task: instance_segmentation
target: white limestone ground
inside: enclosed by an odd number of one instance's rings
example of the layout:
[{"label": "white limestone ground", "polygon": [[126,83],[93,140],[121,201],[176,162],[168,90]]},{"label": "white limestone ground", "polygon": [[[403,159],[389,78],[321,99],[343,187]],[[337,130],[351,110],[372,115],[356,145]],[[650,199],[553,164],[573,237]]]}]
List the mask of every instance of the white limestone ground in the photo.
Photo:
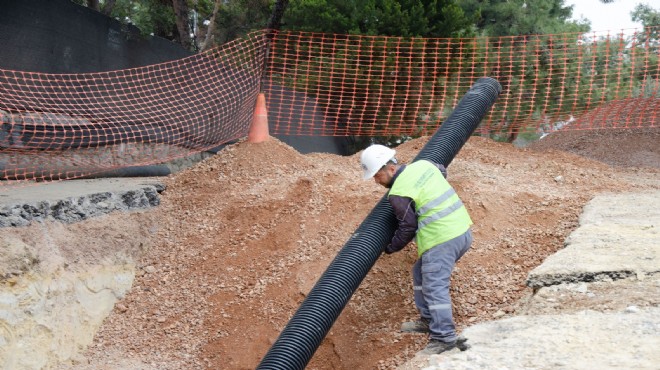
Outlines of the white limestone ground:
[{"label": "white limestone ground", "polygon": [[47,274],[31,273],[17,280],[13,286],[11,282],[0,289],[0,362],[8,369],[40,369],[49,368],[60,361],[77,358],[79,350],[89,345],[101,324],[113,308],[117,300],[123,297],[130,288],[134,278],[134,267],[130,265],[95,266],[86,271],[76,272],[59,271]]},{"label": "white limestone ground", "polygon": [[[135,266],[131,256],[143,247],[141,243],[146,226],[127,214],[123,223],[114,222],[109,226],[103,215],[115,211],[139,210],[160,204],[157,191],[163,187],[159,182],[144,178],[134,179],[95,179],[64,183],[58,182],[41,185],[38,193],[28,186],[13,188],[2,193],[0,200],[0,363],[4,369],[40,369],[51,368],[59,362],[78,359],[80,351],[91,343],[95,334],[118,300],[124,297],[131,287],[135,276]],[[68,231],[59,221],[72,222],[94,217],[91,227],[98,235],[98,245],[81,245],[75,236],[76,230]],[[120,229],[128,234],[119,239],[113,237],[113,229]],[[32,228],[16,229],[4,226],[31,224]],[[80,260],[80,266],[67,267],[67,261]],[[29,244],[13,233],[21,234]]]},{"label": "white limestone ground", "polygon": [[632,307],[622,312],[610,313],[587,311],[566,315],[518,316],[474,326],[465,330],[463,334],[470,339],[472,349],[447,356],[432,356],[430,363],[433,369],[569,369],[656,369],[660,361],[660,319],[660,307],[651,307],[640,309]]},{"label": "white limestone ground", "polygon": [[567,238],[566,247],[546,259],[543,264],[532,271],[528,279],[528,285],[535,288],[571,281],[596,281],[608,277],[615,279],[634,275],[641,279],[645,276],[660,272],[660,192],[623,194],[596,197],[585,208],[580,218],[580,227]]}]

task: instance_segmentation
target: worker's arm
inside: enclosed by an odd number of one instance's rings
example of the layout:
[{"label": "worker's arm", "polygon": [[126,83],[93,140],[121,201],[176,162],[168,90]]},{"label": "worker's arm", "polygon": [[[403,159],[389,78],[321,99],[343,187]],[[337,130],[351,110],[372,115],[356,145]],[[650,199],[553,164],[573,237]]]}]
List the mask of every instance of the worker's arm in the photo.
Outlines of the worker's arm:
[{"label": "worker's arm", "polygon": [[415,206],[414,202],[411,198],[393,195],[388,198],[398,221],[398,227],[393,237],[391,242],[385,249],[385,253],[390,254],[398,251],[404,248],[414,238],[417,228],[417,217],[415,211]]},{"label": "worker's arm", "polygon": [[444,165],[435,163],[436,162],[431,162],[436,165],[436,167],[440,170],[446,180],[447,177],[447,171]]}]

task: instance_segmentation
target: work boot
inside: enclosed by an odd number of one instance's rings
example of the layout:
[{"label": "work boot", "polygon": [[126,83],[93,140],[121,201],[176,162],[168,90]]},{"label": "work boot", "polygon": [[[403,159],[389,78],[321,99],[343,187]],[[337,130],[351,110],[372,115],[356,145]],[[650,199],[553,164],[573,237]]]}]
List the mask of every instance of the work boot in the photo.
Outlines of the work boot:
[{"label": "work boot", "polygon": [[466,343],[468,339],[464,337],[461,335],[459,335],[456,340],[456,345],[459,349],[461,351],[465,351],[471,347],[472,346]]},{"label": "work boot", "polygon": [[457,347],[457,341],[445,342],[435,339],[431,339],[427,345],[420,353],[427,355],[439,354],[444,352],[449,351]]},{"label": "work boot", "polygon": [[430,333],[429,324],[431,320],[426,318],[422,318],[416,321],[404,322],[401,326],[401,332],[410,333]]}]

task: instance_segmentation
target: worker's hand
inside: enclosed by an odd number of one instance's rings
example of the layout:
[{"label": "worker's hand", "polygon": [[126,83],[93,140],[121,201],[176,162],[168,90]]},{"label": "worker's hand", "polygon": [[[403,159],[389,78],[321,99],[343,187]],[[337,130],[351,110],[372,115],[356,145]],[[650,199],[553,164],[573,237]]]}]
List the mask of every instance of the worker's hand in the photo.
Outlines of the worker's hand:
[{"label": "worker's hand", "polygon": [[384,253],[387,254],[391,254],[395,252],[395,251],[391,249],[391,244],[388,244],[384,249]]}]

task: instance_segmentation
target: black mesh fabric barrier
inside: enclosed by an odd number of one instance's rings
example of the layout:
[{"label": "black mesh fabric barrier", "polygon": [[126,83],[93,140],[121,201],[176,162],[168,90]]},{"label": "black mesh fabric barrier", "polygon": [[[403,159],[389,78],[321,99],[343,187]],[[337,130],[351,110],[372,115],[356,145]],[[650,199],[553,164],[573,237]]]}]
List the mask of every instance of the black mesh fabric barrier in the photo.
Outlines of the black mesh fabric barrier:
[{"label": "black mesh fabric barrier", "polygon": [[93,10],[76,4],[68,0],[0,0],[0,69],[50,73],[79,73],[108,71],[149,65],[182,58],[191,54],[179,45],[159,37],[143,37],[135,27],[122,24],[118,21]]}]

